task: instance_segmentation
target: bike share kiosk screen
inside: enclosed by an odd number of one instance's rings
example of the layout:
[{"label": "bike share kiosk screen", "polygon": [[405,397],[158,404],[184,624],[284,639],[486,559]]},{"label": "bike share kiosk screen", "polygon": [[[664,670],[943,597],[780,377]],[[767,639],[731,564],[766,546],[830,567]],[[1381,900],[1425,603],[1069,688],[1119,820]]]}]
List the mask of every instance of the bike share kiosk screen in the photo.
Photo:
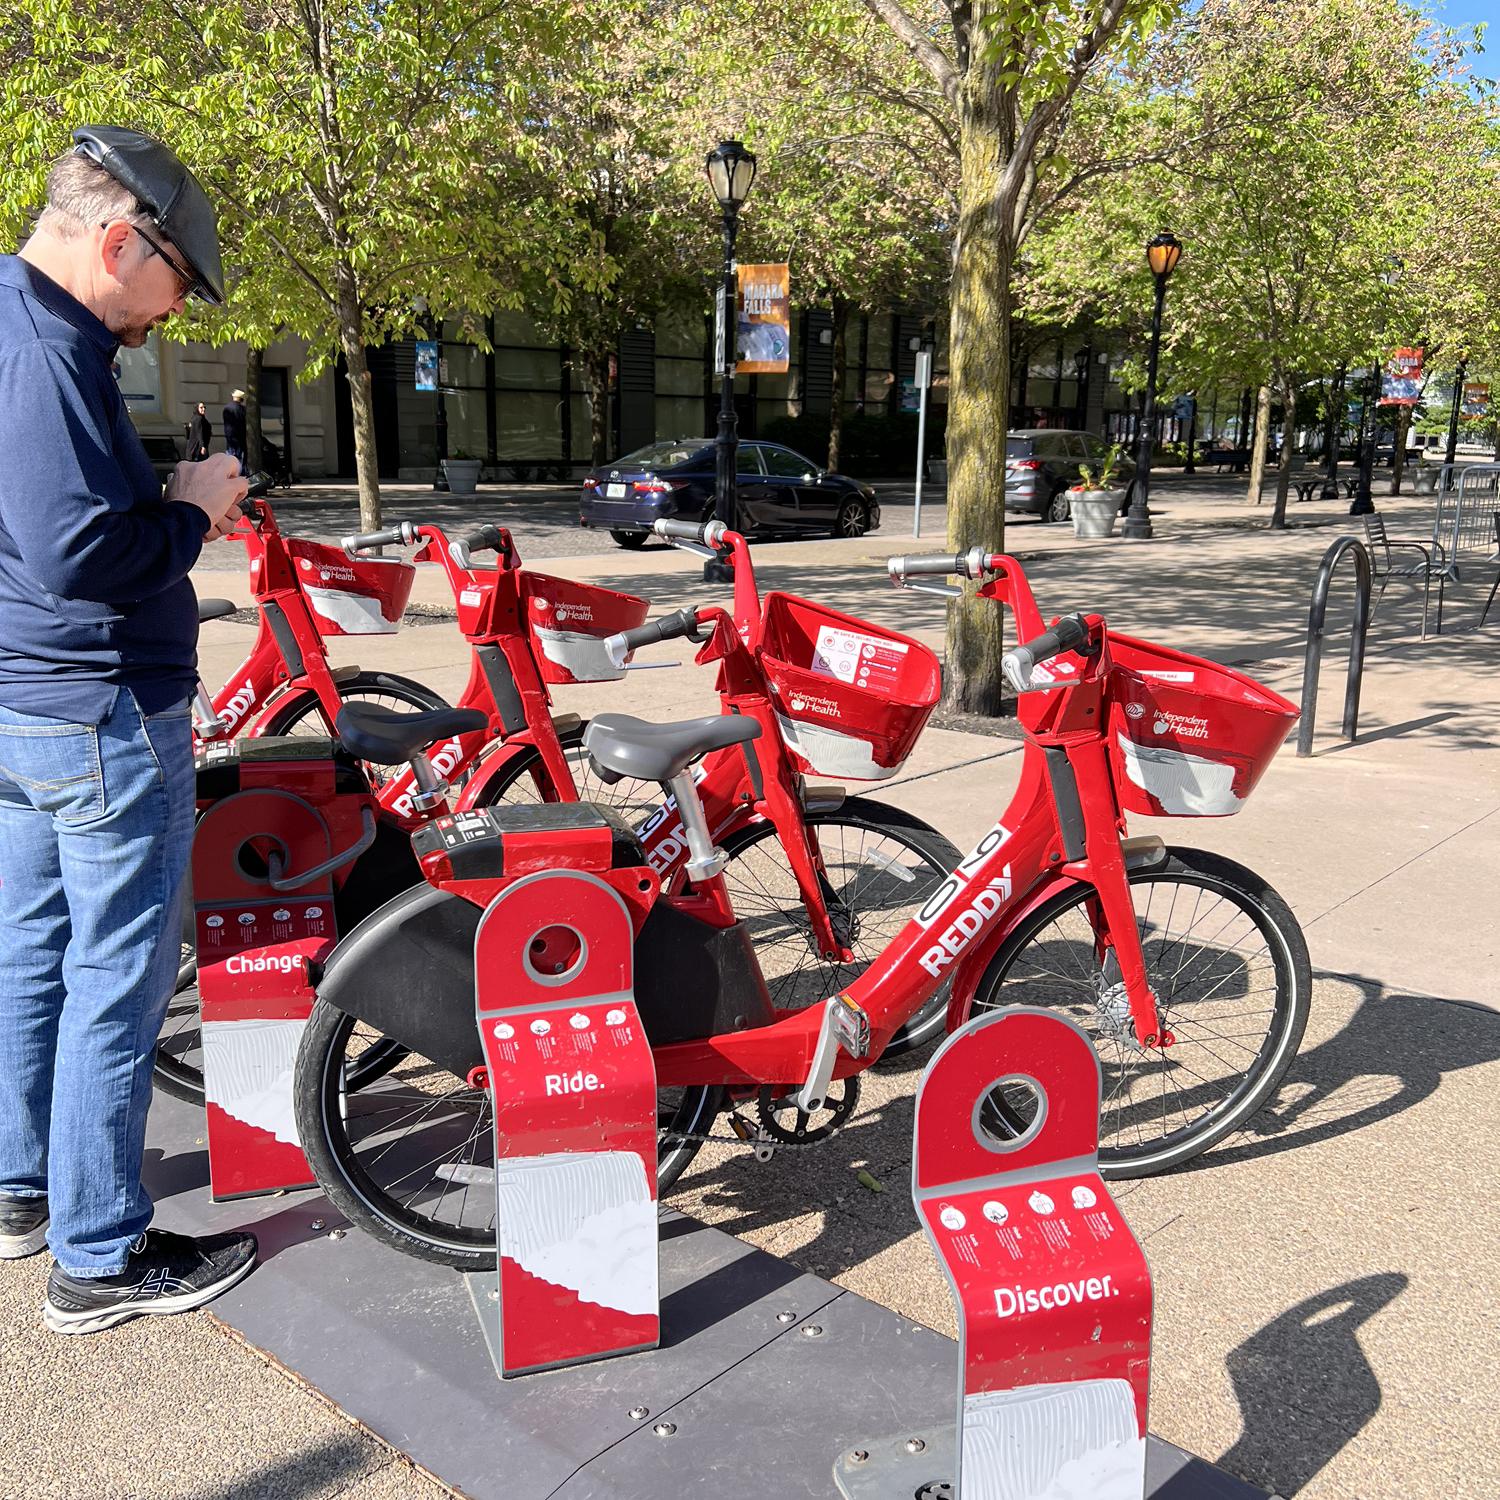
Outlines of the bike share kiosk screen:
[{"label": "bike share kiosk screen", "polygon": [[[413,840],[426,868],[439,860],[453,878],[442,883],[485,905],[475,938],[476,1018],[493,1109],[498,1283],[495,1301],[476,1294],[476,1304],[502,1378],[657,1346],[659,1338],[656,1121],[656,1076],[651,1051],[633,993],[633,949],[637,924],[657,886],[627,828],[588,804],[552,804],[534,808],[493,809],[440,818]],[[554,868],[564,847],[569,869]]]},{"label": "bike share kiosk screen", "polygon": [[207,806],[195,830],[192,873],[211,1188],[215,1200],[315,1185],[293,1124],[292,1075],[298,1045],[315,997],[312,968],[333,945],[335,872],[357,853],[374,822],[362,798],[349,793],[366,789],[355,764],[336,759],[328,739],[265,739],[211,746],[198,756],[199,803]]},{"label": "bike share kiosk screen", "polygon": [[925,1072],[917,1097],[913,1181],[916,1209],[955,1295],[961,1336],[957,1494],[1031,1500],[1140,1497],[1144,1490],[1152,1298],[1147,1261],[1097,1173],[1101,1072],[1092,1044],[1077,1025],[1046,1012],[1020,1007],[972,1021],[942,1045]]}]

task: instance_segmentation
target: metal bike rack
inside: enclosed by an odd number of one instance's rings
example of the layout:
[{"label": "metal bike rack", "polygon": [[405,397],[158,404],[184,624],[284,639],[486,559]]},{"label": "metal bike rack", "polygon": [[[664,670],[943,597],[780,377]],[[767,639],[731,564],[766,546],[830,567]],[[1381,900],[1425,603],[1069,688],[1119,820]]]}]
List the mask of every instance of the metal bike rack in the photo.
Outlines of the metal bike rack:
[{"label": "metal bike rack", "polygon": [[1326,551],[1320,563],[1311,598],[1300,719],[1296,753],[1299,758],[1312,755],[1317,693],[1328,595],[1333,575],[1344,554],[1353,553],[1356,579],[1355,613],[1346,683],[1342,730],[1346,742],[1356,739],[1361,682],[1371,605],[1371,561],[1365,545],[1356,537],[1348,534],[1337,539]]}]

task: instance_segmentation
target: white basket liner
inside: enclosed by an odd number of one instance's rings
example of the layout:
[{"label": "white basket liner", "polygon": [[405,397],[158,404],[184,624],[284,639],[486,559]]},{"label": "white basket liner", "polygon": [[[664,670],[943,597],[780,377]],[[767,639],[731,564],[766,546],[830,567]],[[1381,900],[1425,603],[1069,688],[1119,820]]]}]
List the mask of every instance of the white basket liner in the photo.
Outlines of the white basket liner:
[{"label": "white basket liner", "polygon": [[201,1026],[205,1097],[237,1121],[271,1133],[278,1141],[296,1146],[301,1144],[295,1125],[292,1088],[296,1055],[307,1021],[285,1019],[250,1019],[230,1021],[204,1021]]},{"label": "white basket liner", "polygon": [[1098,1379],[965,1395],[963,1405],[961,1480],[963,1500],[1143,1500],[1146,1446],[1139,1429],[1131,1384],[1121,1379]]},{"label": "white basket liner", "polygon": [[573,1290],[582,1300],[630,1314],[653,1315],[659,1308],[657,1210],[640,1156],[632,1152],[607,1151],[504,1158],[496,1166],[499,1253],[540,1279]]},{"label": "white basket liner", "polygon": [[304,584],[304,590],[315,612],[332,622],[347,635],[382,635],[398,633],[400,621],[385,620],[379,598],[342,590],[326,589]]},{"label": "white basket liner", "polygon": [[866,740],[805,721],[794,720],[778,712],[777,717],[786,744],[804,759],[817,775],[874,781],[888,779],[900,769],[900,763],[888,767],[879,765],[873,758],[871,744]]},{"label": "white basket liner", "polygon": [[625,672],[611,661],[605,647],[605,637],[533,625],[533,629],[547,659],[566,670],[577,681],[613,681],[622,679]]},{"label": "white basket liner", "polygon": [[1164,746],[1142,746],[1122,733],[1117,736],[1127,774],[1132,782],[1157,800],[1168,815],[1218,816],[1236,813],[1245,802],[1233,790],[1234,766]]}]

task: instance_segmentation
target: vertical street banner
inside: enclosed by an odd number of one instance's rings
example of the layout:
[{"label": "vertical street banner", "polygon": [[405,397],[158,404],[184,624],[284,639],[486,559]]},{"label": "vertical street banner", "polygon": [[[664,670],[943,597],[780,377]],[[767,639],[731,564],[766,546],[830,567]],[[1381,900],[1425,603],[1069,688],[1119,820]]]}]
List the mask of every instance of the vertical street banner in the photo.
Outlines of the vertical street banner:
[{"label": "vertical street banner", "polygon": [[737,314],[737,372],[744,374],[782,373],[789,369],[790,338],[789,266],[782,264],[738,265]]},{"label": "vertical street banner", "polygon": [[439,359],[439,345],[437,341],[420,340],[415,342],[415,389],[419,391],[436,391],[438,387]]},{"label": "vertical street banner", "polygon": [[1380,406],[1415,406],[1420,402],[1423,373],[1424,349],[1420,347],[1394,349],[1387,358],[1383,371]]},{"label": "vertical street banner", "polygon": [[1466,382],[1463,387],[1461,413],[1465,419],[1478,419],[1487,416],[1490,410],[1490,385],[1486,382]]}]

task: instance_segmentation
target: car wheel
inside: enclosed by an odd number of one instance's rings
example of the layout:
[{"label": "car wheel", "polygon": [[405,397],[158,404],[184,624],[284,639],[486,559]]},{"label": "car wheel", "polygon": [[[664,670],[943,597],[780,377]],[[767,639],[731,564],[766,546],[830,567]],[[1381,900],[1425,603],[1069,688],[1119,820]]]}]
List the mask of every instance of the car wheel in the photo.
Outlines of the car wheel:
[{"label": "car wheel", "polygon": [[630,550],[637,550],[643,547],[649,538],[651,533],[610,529],[611,538],[621,547]]},{"label": "car wheel", "polygon": [[861,501],[851,499],[842,503],[836,516],[833,533],[834,537],[853,538],[863,536],[868,528],[865,509]]},{"label": "car wheel", "polygon": [[1071,517],[1071,502],[1067,491],[1061,487],[1054,491],[1045,508],[1044,517],[1049,523],[1067,523]]}]

